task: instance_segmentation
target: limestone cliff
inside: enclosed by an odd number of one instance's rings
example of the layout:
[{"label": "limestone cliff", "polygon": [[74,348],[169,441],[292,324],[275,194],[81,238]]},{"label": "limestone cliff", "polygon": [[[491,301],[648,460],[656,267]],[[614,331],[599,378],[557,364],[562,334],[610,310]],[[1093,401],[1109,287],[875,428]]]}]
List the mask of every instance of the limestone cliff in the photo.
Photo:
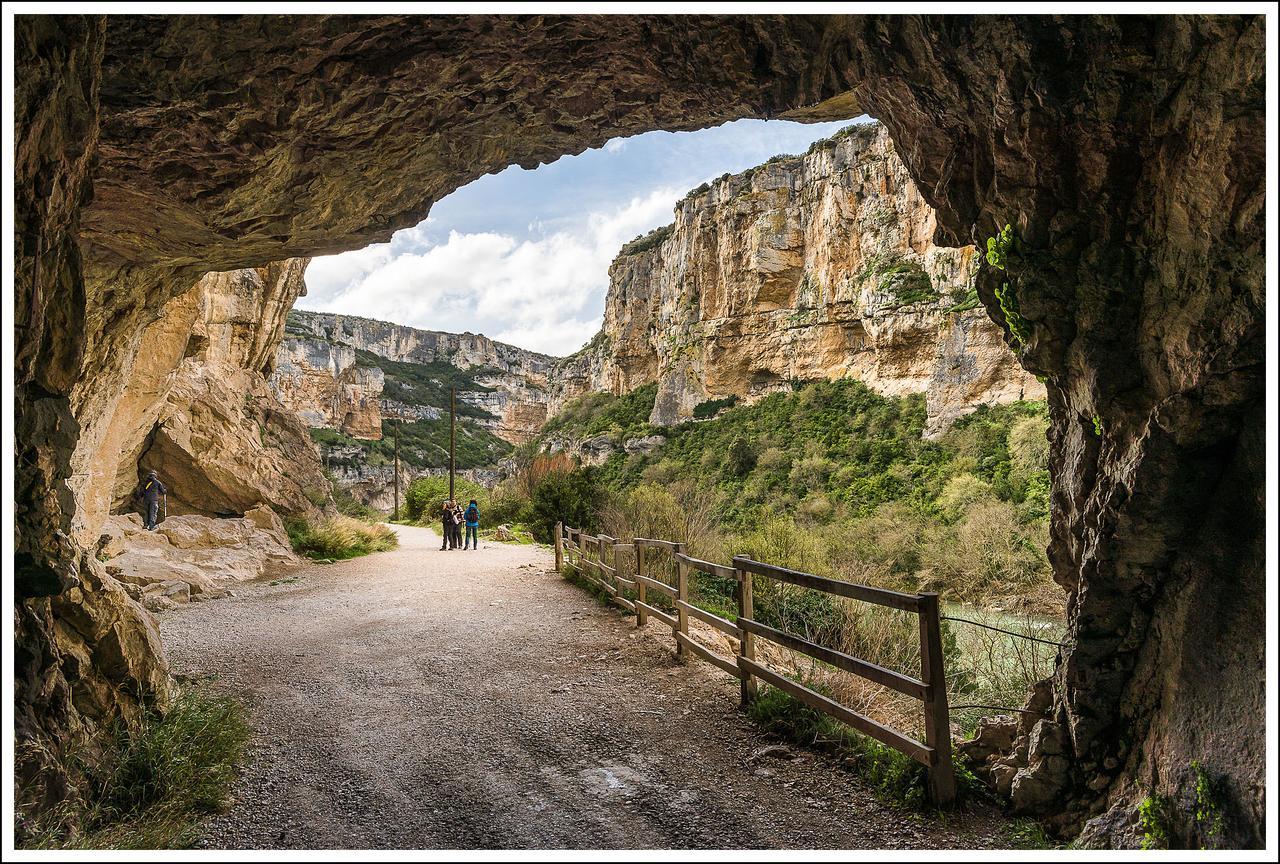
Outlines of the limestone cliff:
[{"label": "limestone cliff", "polygon": [[[470,333],[457,334],[426,330],[359,317],[296,310],[289,316],[288,337],[282,342],[271,384],[282,400],[312,426],[338,429],[356,438],[381,437],[379,395],[383,394],[385,374],[376,364],[379,358],[397,364],[433,367],[440,363],[467,372],[477,387],[459,390],[458,399],[484,412],[468,419],[509,443],[518,444],[531,439],[546,419],[547,375],[553,363],[551,357]],[[395,381],[386,388],[387,416],[405,420],[436,420],[449,406],[416,393],[413,380]],[[357,365],[357,350],[374,356]]]},{"label": "limestone cliff", "polygon": [[337,429],[355,438],[376,440],[382,437],[380,399],[385,378],[380,368],[357,365],[356,350],[350,346],[329,341],[292,336],[281,341],[277,356],[277,365],[268,383],[281,403],[297,414],[309,427]]},{"label": "limestone cliff", "polygon": [[159,318],[143,332],[139,358],[126,382],[124,394],[100,444],[89,460],[87,469],[102,480],[90,485],[92,497],[83,512],[86,536],[95,540],[108,494],[112,510],[128,509],[140,475],[154,468],[167,485],[169,514],[239,515],[263,503],[283,513],[305,511],[327,498],[329,488],[306,428],[274,398],[265,377],[273,369],[288,310],[304,288],[305,259],[292,259],[262,268],[207,274],[189,291],[166,304]]},{"label": "limestone cliff", "polygon": [[676,206],[674,224],[630,243],[612,263],[603,329],[586,348],[556,365],[551,408],[553,415],[566,400],[591,389],[622,393],[656,380],[660,384],[651,422],[662,426],[689,419],[699,403],[732,396],[749,401],[801,379],[854,377],[886,395],[927,392],[930,434],[938,433],[979,404],[1045,398],[1045,386],[1021,368],[999,329],[977,304],[974,281],[978,263],[973,247],[947,248],[934,245],[935,216],[898,157],[883,125],[854,126],[794,157],[781,157],[737,175],[727,175],[691,193]]}]

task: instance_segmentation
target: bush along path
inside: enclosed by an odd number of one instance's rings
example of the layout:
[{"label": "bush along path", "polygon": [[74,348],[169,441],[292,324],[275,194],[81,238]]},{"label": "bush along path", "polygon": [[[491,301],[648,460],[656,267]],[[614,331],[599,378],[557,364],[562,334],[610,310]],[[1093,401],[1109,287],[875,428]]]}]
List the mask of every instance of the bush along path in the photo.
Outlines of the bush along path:
[{"label": "bush along path", "polygon": [[778,744],[738,710],[737,683],[673,657],[667,640],[646,632],[554,573],[551,551],[543,546],[485,543],[479,551],[439,551],[439,537],[426,528],[396,526],[398,549],[334,564],[306,566],[291,583],[256,584],[228,601],[185,608],[162,617],[161,632],[175,672],[236,690],[248,702],[252,730],[247,767],[234,785],[229,811],[205,821],[195,845],[208,848],[847,848],[1007,847],[1018,843],[1010,822],[987,805],[971,803],[943,819],[883,800],[838,755]]}]

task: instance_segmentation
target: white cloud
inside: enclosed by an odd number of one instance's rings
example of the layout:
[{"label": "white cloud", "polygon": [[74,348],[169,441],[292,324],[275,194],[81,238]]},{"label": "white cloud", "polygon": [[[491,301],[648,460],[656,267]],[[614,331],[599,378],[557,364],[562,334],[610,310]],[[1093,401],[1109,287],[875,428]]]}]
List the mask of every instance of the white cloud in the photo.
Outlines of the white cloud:
[{"label": "white cloud", "polygon": [[598,328],[611,262],[624,242],[672,219],[672,208],[684,190],[665,186],[633,199],[616,210],[589,213],[576,224],[535,240],[519,241],[508,233],[450,233],[445,243],[429,245],[425,223],[397,233],[391,242],[349,253],[315,259],[307,270],[308,295],[299,307],[375,318],[422,328],[456,332],[468,330],[534,350],[561,355],[571,353],[587,341]]}]

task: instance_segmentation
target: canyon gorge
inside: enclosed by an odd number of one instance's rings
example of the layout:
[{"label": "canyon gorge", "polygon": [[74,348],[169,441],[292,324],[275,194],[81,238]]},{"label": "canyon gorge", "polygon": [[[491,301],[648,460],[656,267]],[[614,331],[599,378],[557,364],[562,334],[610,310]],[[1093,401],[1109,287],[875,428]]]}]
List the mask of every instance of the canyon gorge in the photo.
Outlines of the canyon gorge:
[{"label": "canyon gorge", "polygon": [[[15,703],[19,782],[28,801],[51,807],[66,794],[57,759],[169,698],[169,677],[151,614],[97,554],[106,526],[145,467],[185,478],[172,489],[175,510],[192,517],[246,516],[266,501],[289,513],[327,506],[328,480],[308,426],[377,441],[385,419],[428,423],[429,409],[388,391],[397,363],[475,371],[474,427],[510,446],[577,394],[658,384],[654,423],[680,423],[709,401],[760,396],[794,379],[853,376],[886,393],[926,392],[932,428],[943,428],[975,401],[1047,397],[1051,421],[1052,522],[1049,558],[1068,599],[1068,630],[1053,676],[1032,696],[1027,723],[992,748],[1015,806],[1089,847],[1135,845],[1138,807],[1152,793],[1188,807],[1200,764],[1221,784],[1224,818],[1212,837],[1192,820],[1175,826],[1178,843],[1258,846],[1264,833],[1264,238],[1263,21],[1257,17],[607,16],[451,16],[19,17],[16,30]],[[419,221],[449,191],[510,163],[528,167],[648,129],[695,129],[736,118],[848,119],[864,111],[883,123],[695,191],[678,206],[673,227],[632,243],[614,262],[603,330],[581,353],[558,361],[488,341],[336,316],[289,316],[309,257],[363,246]],[[974,253],[1007,224],[1016,239],[997,268]]]}]

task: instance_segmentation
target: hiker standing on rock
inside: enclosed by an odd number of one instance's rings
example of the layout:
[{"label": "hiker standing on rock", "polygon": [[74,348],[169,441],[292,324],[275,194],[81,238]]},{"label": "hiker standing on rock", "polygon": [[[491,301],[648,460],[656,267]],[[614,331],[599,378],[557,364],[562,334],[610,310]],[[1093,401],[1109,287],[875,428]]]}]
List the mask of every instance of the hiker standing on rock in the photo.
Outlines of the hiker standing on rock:
[{"label": "hiker standing on rock", "polygon": [[137,495],[143,503],[144,509],[144,526],[146,530],[156,530],[160,508],[163,499],[167,509],[167,489],[159,479],[156,470],[151,470],[146,475],[139,487]]},{"label": "hiker standing on rock", "polygon": [[473,551],[478,550],[478,537],[479,515],[478,504],[475,499],[471,499],[467,508],[464,514],[466,529],[466,533],[463,546],[464,552],[468,547],[469,542]]}]

